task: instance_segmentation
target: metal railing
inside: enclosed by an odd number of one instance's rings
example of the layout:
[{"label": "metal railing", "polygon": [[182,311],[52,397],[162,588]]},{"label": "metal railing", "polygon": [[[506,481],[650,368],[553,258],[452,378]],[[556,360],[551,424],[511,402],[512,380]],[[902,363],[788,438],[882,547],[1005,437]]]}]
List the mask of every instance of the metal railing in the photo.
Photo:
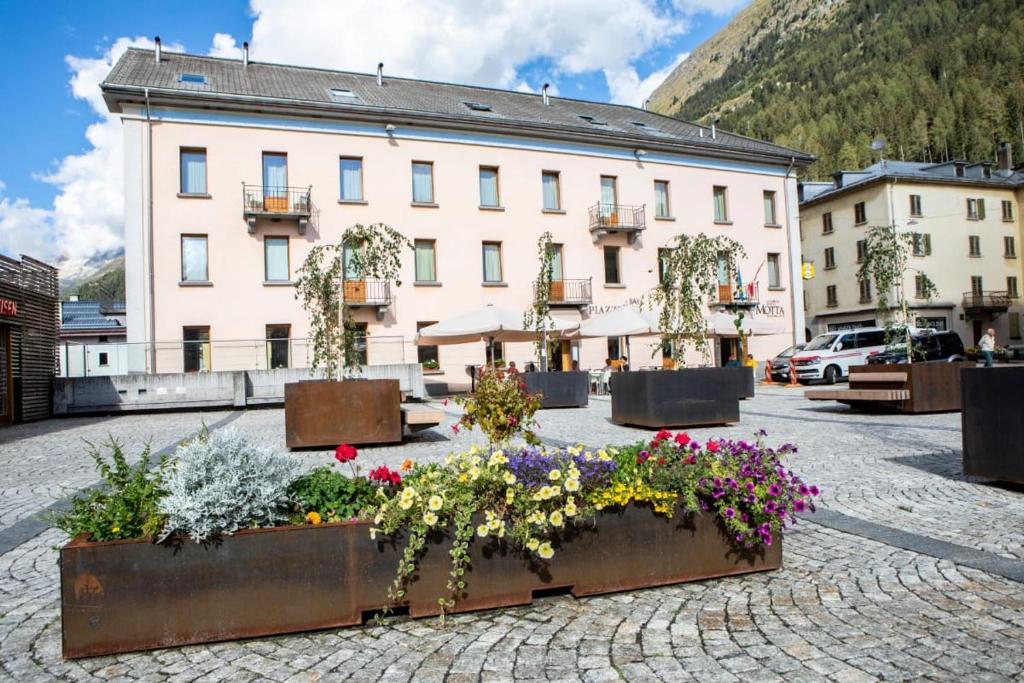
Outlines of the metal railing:
[{"label": "metal railing", "polygon": [[972,291],[964,292],[962,304],[964,309],[1007,309],[1011,304],[1013,300],[1018,298],[1018,293],[1002,290],[1000,291]]},{"label": "metal railing", "polygon": [[311,186],[302,188],[296,187],[253,185],[243,184],[243,212],[247,215],[281,215],[308,216],[312,213],[311,192]]},{"label": "metal railing", "polygon": [[345,303],[351,306],[363,306],[382,307],[391,305],[391,297],[390,282],[385,280],[347,279],[343,283],[343,294]]},{"label": "metal railing", "polygon": [[552,280],[551,285],[551,290],[548,303],[553,306],[563,305],[570,306],[586,305],[592,303],[592,280],[588,279],[572,279]]},{"label": "metal railing", "polygon": [[747,306],[755,306],[759,304],[759,283],[755,282],[740,284],[733,283],[729,284],[719,284],[717,299],[714,303],[718,305]]},{"label": "metal railing", "polygon": [[634,231],[643,230],[646,224],[645,217],[645,205],[637,206],[630,206],[614,204],[599,203],[589,208],[589,227],[591,231],[601,230],[608,231]]}]

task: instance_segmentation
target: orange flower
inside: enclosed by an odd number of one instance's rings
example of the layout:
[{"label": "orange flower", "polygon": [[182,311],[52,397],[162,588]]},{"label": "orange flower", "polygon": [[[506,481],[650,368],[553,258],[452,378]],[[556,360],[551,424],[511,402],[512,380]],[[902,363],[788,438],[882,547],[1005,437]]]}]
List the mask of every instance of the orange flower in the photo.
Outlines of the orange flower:
[{"label": "orange flower", "polygon": [[320,515],[316,511],[312,511],[306,514],[306,520],[310,523],[314,525],[318,525],[322,523],[322,519]]},{"label": "orange flower", "polygon": [[403,472],[407,472],[411,470],[414,464],[412,460],[407,458],[403,461],[401,465],[401,469]]}]

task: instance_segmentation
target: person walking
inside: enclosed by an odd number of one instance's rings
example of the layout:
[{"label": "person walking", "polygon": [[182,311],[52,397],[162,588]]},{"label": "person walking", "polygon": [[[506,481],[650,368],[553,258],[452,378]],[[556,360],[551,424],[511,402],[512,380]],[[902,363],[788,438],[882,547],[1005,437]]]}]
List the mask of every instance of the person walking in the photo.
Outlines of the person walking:
[{"label": "person walking", "polygon": [[995,334],[994,329],[989,328],[979,341],[979,347],[985,359],[984,367],[991,368],[993,365],[993,356],[995,348]]}]

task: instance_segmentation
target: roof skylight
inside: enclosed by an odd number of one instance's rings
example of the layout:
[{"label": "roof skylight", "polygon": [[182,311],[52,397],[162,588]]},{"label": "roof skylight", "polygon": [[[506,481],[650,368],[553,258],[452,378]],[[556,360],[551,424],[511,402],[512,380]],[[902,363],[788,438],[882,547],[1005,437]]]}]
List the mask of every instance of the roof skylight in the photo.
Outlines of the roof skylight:
[{"label": "roof skylight", "polygon": [[474,111],[488,112],[492,111],[491,105],[483,103],[467,101],[463,103],[470,109]]},{"label": "roof skylight", "polygon": [[578,119],[579,118],[593,125],[607,125],[607,123],[592,116],[588,115],[578,115]]},{"label": "roof skylight", "polygon": [[209,81],[205,75],[189,73],[182,73],[179,77],[179,82],[183,83],[200,84],[205,84]]},{"label": "roof skylight", "polygon": [[332,102],[339,103],[348,103],[359,100],[358,96],[352,90],[343,88],[329,88],[329,95]]}]

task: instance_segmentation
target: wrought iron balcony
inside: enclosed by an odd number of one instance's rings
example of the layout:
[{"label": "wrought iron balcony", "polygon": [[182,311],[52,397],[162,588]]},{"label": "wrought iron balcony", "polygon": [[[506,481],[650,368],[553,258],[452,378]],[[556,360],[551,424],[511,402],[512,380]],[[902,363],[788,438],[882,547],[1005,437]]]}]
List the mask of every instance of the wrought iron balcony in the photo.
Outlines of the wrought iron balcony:
[{"label": "wrought iron balcony", "polygon": [[592,280],[588,279],[571,279],[553,280],[551,284],[551,290],[549,298],[549,305],[553,307],[583,307],[592,303]]},{"label": "wrought iron balcony", "polygon": [[354,308],[377,308],[378,317],[382,317],[384,309],[391,305],[392,301],[389,281],[383,280],[353,279],[344,279],[343,284],[343,297],[346,304]]},{"label": "wrought iron balcony", "polygon": [[298,221],[299,234],[304,234],[312,212],[311,186],[306,188],[254,185],[243,184],[243,214],[247,222],[250,234],[255,233],[255,223],[257,218],[268,218],[272,220],[291,219]]},{"label": "wrought iron balcony", "polygon": [[589,208],[589,228],[596,241],[601,234],[620,233],[627,233],[631,242],[636,235],[646,227],[645,212],[645,205],[635,206],[628,206],[615,204],[599,203]]},{"label": "wrought iron balcony", "polygon": [[755,282],[741,284],[719,284],[717,299],[713,305],[720,306],[743,308],[752,308],[756,306],[760,303],[759,296],[759,283]]},{"label": "wrought iron balcony", "polygon": [[1005,313],[1013,302],[1018,298],[1017,292],[1002,291],[969,291],[964,293],[962,305],[966,314],[977,313]]}]

